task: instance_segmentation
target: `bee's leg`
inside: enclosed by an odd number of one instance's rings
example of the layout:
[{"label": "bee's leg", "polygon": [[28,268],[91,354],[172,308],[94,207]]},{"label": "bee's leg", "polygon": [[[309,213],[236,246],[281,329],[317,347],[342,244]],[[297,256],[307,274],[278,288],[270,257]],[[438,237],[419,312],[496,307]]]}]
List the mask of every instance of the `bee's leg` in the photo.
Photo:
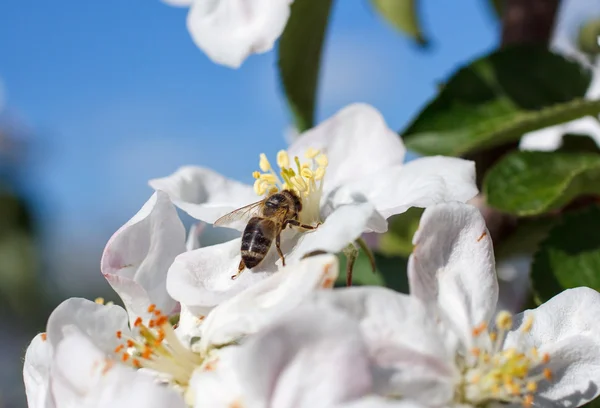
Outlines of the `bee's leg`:
[{"label": "bee's leg", "polygon": [[293,226],[307,230],[313,230],[319,228],[317,227],[321,224],[320,222],[315,226],[313,226],[305,224],[301,224],[299,221],[295,220],[287,220],[283,228],[287,227],[287,225]]},{"label": "bee's leg", "polygon": [[280,245],[280,235],[279,233],[276,237],[276,243],[275,241],[277,251],[282,261],[282,266],[285,266],[285,258],[281,250]]},{"label": "bee's leg", "polygon": [[231,279],[234,280],[241,274],[246,267],[245,263],[244,263],[243,259],[241,259],[239,264],[237,273],[236,274],[231,276]]}]

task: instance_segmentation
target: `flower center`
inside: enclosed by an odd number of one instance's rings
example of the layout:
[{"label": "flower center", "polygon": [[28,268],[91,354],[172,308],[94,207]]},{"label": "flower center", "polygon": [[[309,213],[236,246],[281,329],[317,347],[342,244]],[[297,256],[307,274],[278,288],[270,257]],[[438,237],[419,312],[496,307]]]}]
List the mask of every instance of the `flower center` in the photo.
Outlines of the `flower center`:
[{"label": "flower center", "polygon": [[133,336],[127,339],[121,331],[116,332],[116,337],[124,342],[116,347],[114,352],[119,355],[122,363],[138,368],[148,368],[163,376],[170,382],[178,386],[186,387],[195,368],[201,365],[203,361],[202,357],[186,348],[178,339],[168,317],[158,310],[155,305],[149,305],[148,312],[153,314],[153,318],[149,320],[148,325],[144,324],[141,317],[137,318],[132,328]]},{"label": "flower center", "polygon": [[258,196],[269,195],[284,190],[293,190],[302,200],[303,208],[299,215],[300,222],[307,224],[313,224],[321,221],[320,216],[320,204],[328,159],[326,155],[318,150],[309,147],[304,156],[307,161],[302,162],[296,155],[292,163],[287,152],[283,149],[277,153],[278,174],[273,168],[264,153],[260,155],[259,165],[261,172],[256,171],[252,174],[255,179],[254,190]]},{"label": "flower center", "polygon": [[[492,401],[499,401],[509,403],[519,403],[528,408],[532,406],[534,399],[533,395],[537,390],[539,381],[552,379],[551,369],[543,367],[549,362],[550,358],[548,354],[540,354],[536,346],[526,350],[514,347],[503,349],[505,336],[512,326],[512,315],[504,311],[497,314],[496,321],[496,330],[488,330],[487,324],[483,323],[473,329],[473,346],[464,360],[462,384],[458,396],[460,400],[476,405]],[[533,316],[529,316],[519,331],[520,336],[529,332],[533,324]]]}]

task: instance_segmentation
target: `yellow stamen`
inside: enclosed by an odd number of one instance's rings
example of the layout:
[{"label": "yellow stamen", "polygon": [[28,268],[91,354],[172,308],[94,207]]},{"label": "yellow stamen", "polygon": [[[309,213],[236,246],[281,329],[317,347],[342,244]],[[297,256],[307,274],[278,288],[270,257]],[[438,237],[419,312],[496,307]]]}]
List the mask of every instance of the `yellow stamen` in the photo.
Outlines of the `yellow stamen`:
[{"label": "yellow stamen", "polygon": [[105,301],[104,298],[100,297],[99,297],[94,300],[95,303],[100,305],[104,305]]},{"label": "yellow stamen", "polygon": [[512,326],[513,321],[512,320],[512,315],[508,312],[504,311],[500,311],[502,312],[499,312],[496,318],[496,326],[501,329],[504,330],[509,330]]},{"label": "yellow stamen", "polygon": [[279,167],[283,169],[284,168],[289,167],[289,162],[290,164],[288,153],[284,150],[280,150],[277,155],[277,163]]},{"label": "yellow stamen", "polygon": [[320,154],[320,151],[311,147],[309,148],[308,148],[305,154],[305,157],[308,159],[312,159],[316,157],[316,156]]},{"label": "yellow stamen", "polygon": [[257,171],[254,171],[252,174],[253,178],[255,179],[259,179],[261,175],[261,173]]},{"label": "yellow stamen", "polygon": [[266,190],[266,188],[263,181],[259,179],[257,179],[254,184],[254,190],[257,195],[261,196],[265,194]]},{"label": "yellow stamen", "polygon": [[269,171],[271,168],[271,166],[269,162],[264,153],[261,153],[260,155],[259,166],[262,171],[265,172]]},{"label": "yellow stamen", "polygon": [[533,325],[533,315],[530,315],[525,322],[521,329],[524,332],[529,332],[531,329]]},{"label": "yellow stamen", "polygon": [[328,159],[326,155],[324,154],[319,154],[315,159],[316,163],[317,161],[318,166],[324,168],[328,166]]}]

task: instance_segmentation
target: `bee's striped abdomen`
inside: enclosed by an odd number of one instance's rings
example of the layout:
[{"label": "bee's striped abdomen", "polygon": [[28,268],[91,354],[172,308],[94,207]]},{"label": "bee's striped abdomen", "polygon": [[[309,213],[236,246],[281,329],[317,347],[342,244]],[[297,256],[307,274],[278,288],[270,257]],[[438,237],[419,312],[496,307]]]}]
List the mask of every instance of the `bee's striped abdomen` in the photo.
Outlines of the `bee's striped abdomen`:
[{"label": "bee's striped abdomen", "polygon": [[267,219],[256,217],[251,218],[243,232],[241,243],[241,255],[246,267],[250,269],[258,265],[264,258],[267,254],[271,245],[275,231],[275,223],[272,221]]}]

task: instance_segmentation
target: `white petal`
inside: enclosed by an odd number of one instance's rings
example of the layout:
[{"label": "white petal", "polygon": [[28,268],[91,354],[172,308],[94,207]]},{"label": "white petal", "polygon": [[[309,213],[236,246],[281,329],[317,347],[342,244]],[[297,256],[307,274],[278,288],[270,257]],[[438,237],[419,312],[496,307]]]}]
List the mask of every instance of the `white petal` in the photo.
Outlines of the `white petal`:
[{"label": "white petal", "polygon": [[299,259],[306,254],[316,250],[320,250],[331,253],[337,253],[344,249],[347,245],[353,242],[360,237],[362,233],[374,230],[378,232],[384,232],[387,228],[387,222],[375,209],[372,203],[366,202],[338,206],[316,230],[301,234],[298,238],[298,242],[293,248],[289,257],[290,262]]},{"label": "white petal", "polygon": [[115,305],[100,305],[82,298],[71,298],[62,302],[50,315],[47,325],[47,335],[48,341],[54,349],[65,336],[75,332],[84,333],[91,339],[98,348],[106,353],[111,353],[120,341],[116,337],[116,331],[128,332],[128,321],[127,314],[123,308]]},{"label": "white petal", "polygon": [[24,360],[23,375],[28,405],[31,408],[45,408],[46,400],[48,396],[48,391],[50,375],[50,368],[53,356],[53,350],[51,344],[46,338],[46,334],[38,334],[32,341],[27,349]]},{"label": "white petal", "polygon": [[380,173],[393,166],[400,166],[404,159],[405,149],[399,135],[388,127],[383,117],[374,107],[364,104],[352,104],[342,109],[333,116],[314,128],[303,133],[289,148],[289,152],[292,157],[297,156],[303,160],[305,151],[310,147],[324,151],[327,155],[329,162],[325,179],[325,190],[330,191],[341,185],[357,179]]},{"label": "white petal", "polygon": [[413,239],[415,247],[409,260],[408,271],[411,294],[431,304],[438,304],[440,309],[462,335],[467,345],[473,328],[483,322],[487,323],[495,311],[498,297],[498,286],[494,264],[493,245],[484,220],[478,209],[469,205],[458,203],[448,203],[434,206],[426,209],[421,219],[419,228]]},{"label": "white petal", "polygon": [[203,0],[194,2],[191,7],[187,22],[188,29],[194,41],[214,62],[234,68],[238,68],[250,54],[267,52],[272,48],[277,38],[282,34],[290,13],[290,5],[293,0]]},{"label": "white petal", "polygon": [[457,374],[454,367],[454,350],[448,350],[443,342],[444,337],[430,309],[417,299],[385,288],[372,287],[337,289],[330,292],[319,292],[314,295],[314,302],[339,308],[339,311],[347,314],[359,322],[373,359],[379,365],[376,371],[376,387],[378,392],[388,395],[401,395],[435,405],[443,404],[453,397],[454,387],[452,383],[453,377]]},{"label": "white petal", "polygon": [[[351,319],[332,309],[305,306],[286,315],[283,320],[251,337],[242,345],[234,349],[235,354],[227,363],[217,362],[216,371],[228,371],[227,375],[221,375],[226,381],[211,384],[210,392],[196,394],[196,406],[227,407],[222,399],[224,395],[238,394],[236,400],[242,406],[284,408],[324,408],[355,399],[369,393],[371,389],[371,375],[367,353],[357,325]],[[214,397],[221,395],[220,401]]]},{"label": "white petal", "polygon": [[478,192],[475,182],[475,167],[474,162],[458,158],[435,156],[416,159],[402,166],[396,166],[372,177],[359,180],[348,186],[362,192],[368,200],[375,204],[377,210],[386,218],[395,214],[399,214],[411,207],[420,207],[424,208],[439,203],[453,201],[465,202],[475,196]]},{"label": "white petal", "polygon": [[[251,186],[229,179],[209,169],[191,166],[187,166],[179,169],[171,175],[163,178],[155,179],[149,181],[150,186],[156,190],[161,190],[167,193],[174,204],[193,217],[204,222],[211,224],[222,216],[243,206],[259,200],[261,198],[256,196]],[[241,229],[245,228],[245,223],[241,222],[230,227]]]},{"label": "white petal", "polygon": [[399,400],[395,399],[388,399],[378,396],[369,396],[354,401],[336,406],[336,408],[415,408],[424,407],[428,405],[421,405],[416,402],[404,399]]},{"label": "white petal", "polygon": [[200,248],[200,237],[206,226],[206,224],[202,222],[198,222],[193,224],[190,228],[187,239],[186,244],[186,251],[191,251]]},{"label": "white petal", "polygon": [[170,313],[177,304],[166,292],[166,278],[168,269],[177,255],[185,251],[185,229],[166,193],[158,190],[135,216],[130,220],[113,235],[107,244],[101,260],[101,270],[107,280],[122,299],[130,315],[132,322],[138,316],[147,317],[148,304],[154,304],[165,313]]},{"label": "white petal", "polygon": [[277,269],[273,264],[273,271],[265,272],[245,270],[236,280],[230,279],[237,272],[237,268],[240,261],[240,238],[221,244],[205,247],[179,255],[169,269],[167,280],[167,290],[172,297],[193,310],[194,314],[205,314],[216,305],[233,296],[248,287],[264,279]]},{"label": "white petal", "polygon": [[141,407],[184,407],[183,399],[173,390],[155,383],[154,378],[143,372],[116,363],[105,355],[102,351],[96,348],[89,338],[79,333],[72,333],[66,337],[58,344],[52,368],[52,393],[58,407],[72,406],[77,407],[100,407],[104,408],[140,406]]},{"label": "white petal", "polygon": [[[539,385],[539,394],[545,399],[556,402],[569,400],[572,406],[579,406],[599,395],[600,391],[600,323],[598,319],[600,315],[600,294],[592,289],[583,287],[567,290],[557,295],[534,310],[529,310],[515,317],[515,329],[508,334],[505,347],[521,344],[538,347],[541,353],[550,353],[550,363],[548,367],[552,369],[554,379],[549,382],[542,381]],[[533,315],[533,327],[526,335],[518,328]]]},{"label": "white petal", "polygon": [[224,302],[211,311],[202,326],[202,334],[200,344],[200,349],[207,349],[210,344],[224,344],[237,339],[244,335],[254,333],[280,317],[297,306],[314,291],[324,287],[331,287],[338,275],[338,264],[337,257],[333,255],[321,255],[308,258],[297,263],[285,267],[277,273],[245,290],[232,298]]}]

